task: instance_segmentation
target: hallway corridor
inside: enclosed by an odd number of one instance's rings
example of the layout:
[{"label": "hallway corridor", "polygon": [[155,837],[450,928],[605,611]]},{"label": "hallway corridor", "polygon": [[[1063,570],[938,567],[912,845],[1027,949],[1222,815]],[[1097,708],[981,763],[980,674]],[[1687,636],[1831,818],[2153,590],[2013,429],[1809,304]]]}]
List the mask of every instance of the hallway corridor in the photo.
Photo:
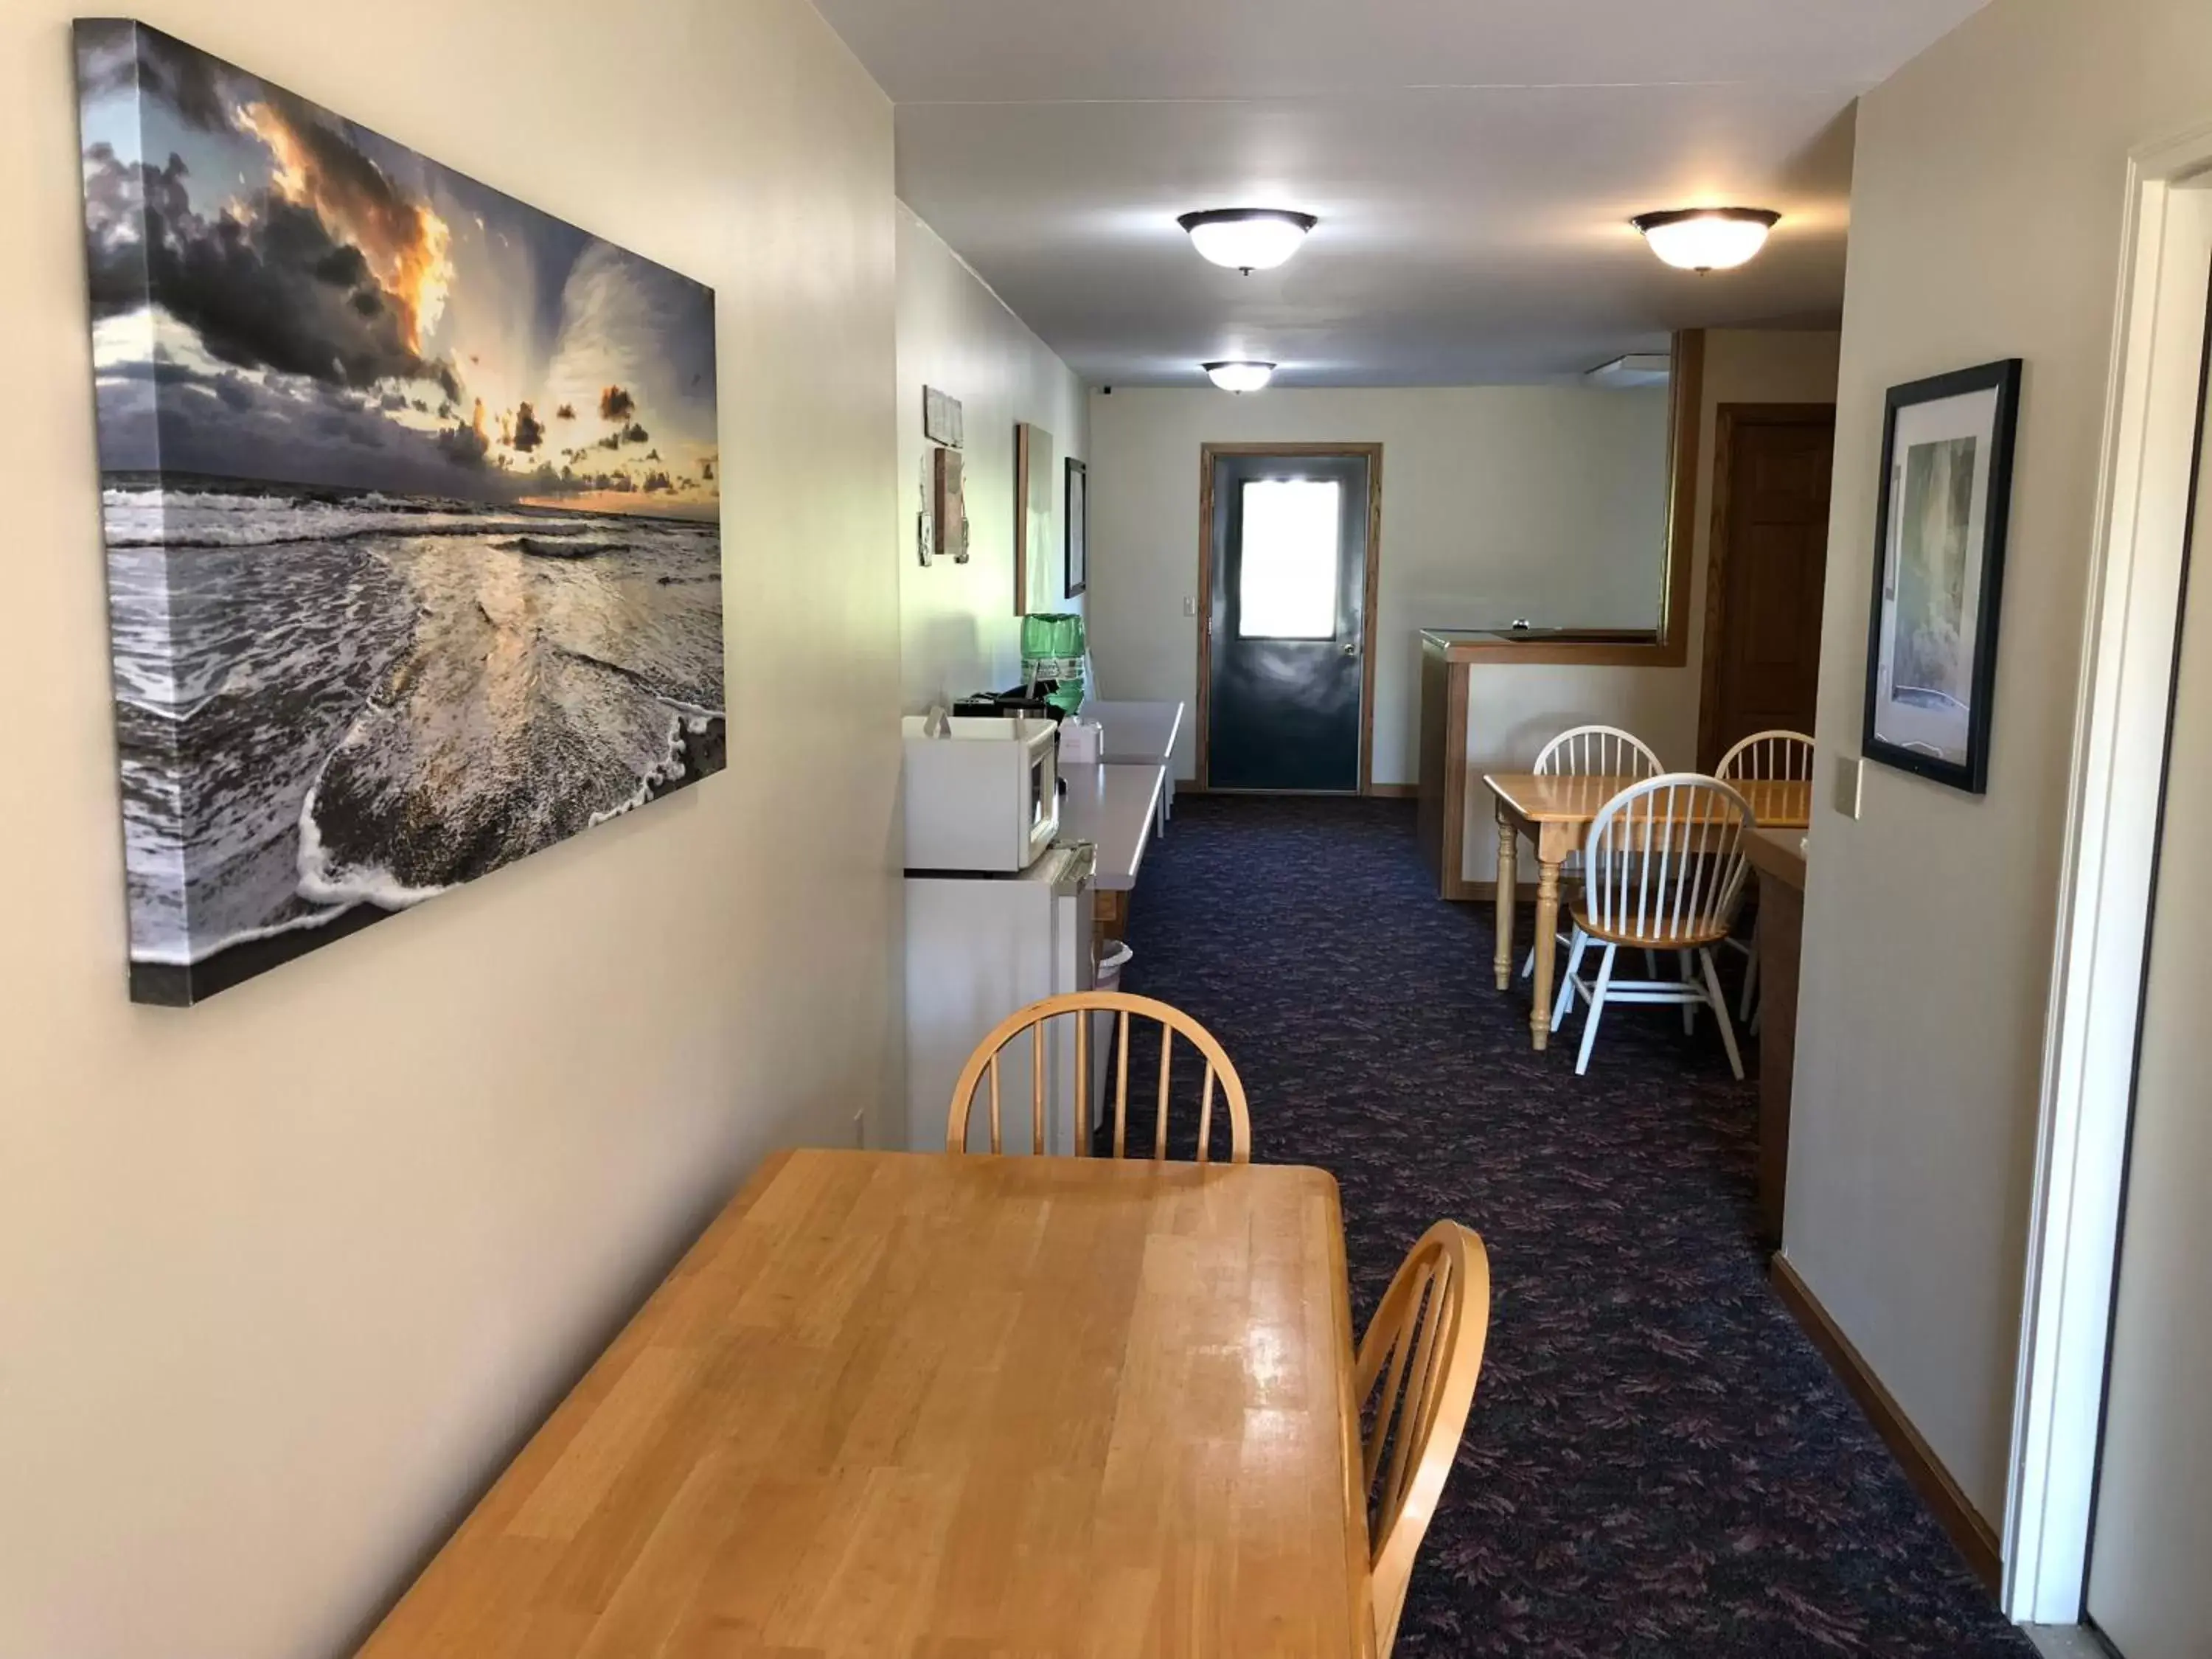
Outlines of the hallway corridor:
[{"label": "hallway corridor", "polygon": [[1248,1085],[1257,1159],[1322,1165],[1341,1182],[1356,1319],[1364,1322],[1404,1250],[1432,1219],[1450,1215],[1480,1231],[1491,1253],[1496,1296],[1487,1358],[1465,1443],[1417,1567],[1397,1650],[1401,1655],[1678,1656],[1688,1659],[1831,1654],[1955,1659],[2032,1654],[1974,1582],[1865,1420],[1769,1290],[1752,1225],[1753,1085],[1735,1084],[1710,1026],[1686,1038],[1673,1008],[1622,1009],[1610,1018],[1587,1080],[1574,1078],[1571,1054],[1529,1051],[1524,1002],[1492,989],[1492,931],[1484,908],[1439,902],[1417,858],[1410,802],[1189,796],[1153,854],[1133,917],[1130,988],[1186,1007],[1219,1036]]}]

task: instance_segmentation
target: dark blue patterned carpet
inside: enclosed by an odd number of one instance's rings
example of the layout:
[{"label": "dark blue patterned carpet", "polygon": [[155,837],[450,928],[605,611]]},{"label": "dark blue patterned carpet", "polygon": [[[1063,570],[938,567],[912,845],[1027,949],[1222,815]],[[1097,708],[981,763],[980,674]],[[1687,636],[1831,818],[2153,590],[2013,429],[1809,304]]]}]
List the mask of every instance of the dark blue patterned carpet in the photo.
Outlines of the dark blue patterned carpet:
[{"label": "dark blue patterned carpet", "polygon": [[1222,1039],[1249,1090],[1257,1158],[1324,1166],[1341,1182],[1356,1317],[1364,1323],[1407,1246],[1437,1217],[1453,1216],[1480,1231],[1491,1254],[1496,1290],[1488,1352],[1466,1440],[1415,1573],[1396,1652],[1595,1659],[1851,1655],[1958,1659],[2033,1655],[1971,1577],[1868,1424],[1769,1289],[1753,1227],[1753,1085],[1733,1081],[1709,1022],[1686,1038],[1675,1008],[1620,1008],[1609,1015],[1588,1079],[1574,1077],[1571,1047],[1538,1056],[1528,1046],[1525,1000],[1494,991],[1487,908],[1441,902],[1418,859],[1409,802],[1188,797],[1149,861],[1133,916],[1130,988],[1186,1007]]}]

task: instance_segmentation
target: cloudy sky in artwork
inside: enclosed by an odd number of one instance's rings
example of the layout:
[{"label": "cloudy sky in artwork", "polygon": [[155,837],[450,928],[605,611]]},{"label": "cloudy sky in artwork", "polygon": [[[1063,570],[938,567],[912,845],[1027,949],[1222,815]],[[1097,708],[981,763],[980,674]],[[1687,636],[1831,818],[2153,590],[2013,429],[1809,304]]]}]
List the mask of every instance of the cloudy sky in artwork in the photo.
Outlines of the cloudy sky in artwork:
[{"label": "cloudy sky in artwork", "polygon": [[599,510],[708,517],[719,497],[712,292],[702,285],[583,232],[141,24],[79,24],[78,49],[88,259],[103,465],[487,501],[542,501]]}]

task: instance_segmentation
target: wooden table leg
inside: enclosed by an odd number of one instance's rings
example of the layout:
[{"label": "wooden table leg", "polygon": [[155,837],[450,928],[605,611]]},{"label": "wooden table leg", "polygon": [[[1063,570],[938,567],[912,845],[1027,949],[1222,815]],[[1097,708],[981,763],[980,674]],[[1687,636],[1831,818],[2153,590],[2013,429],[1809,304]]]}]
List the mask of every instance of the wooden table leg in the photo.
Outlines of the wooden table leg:
[{"label": "wooden table leg", "polygon": [[1501,802],[1497,812],[1498,841],[1496,874],[1495,923],[1496,946],[1494,965],[1496,988],[1503,992],[1511,986],[1515,960],[1514,935],[1517,896],[1516,882],[1517,829],[1507,815]]},{"label": "wooden table leg", "polygon": [[1534,945],[1535,961],[1533,979],[1534,1000],[1530,1019],[1534,1049],[1540,1053],[1547,1049],[1554,990],[1554,980],[1562,860],[1543,857],[1540,848],[1538,887]]}]

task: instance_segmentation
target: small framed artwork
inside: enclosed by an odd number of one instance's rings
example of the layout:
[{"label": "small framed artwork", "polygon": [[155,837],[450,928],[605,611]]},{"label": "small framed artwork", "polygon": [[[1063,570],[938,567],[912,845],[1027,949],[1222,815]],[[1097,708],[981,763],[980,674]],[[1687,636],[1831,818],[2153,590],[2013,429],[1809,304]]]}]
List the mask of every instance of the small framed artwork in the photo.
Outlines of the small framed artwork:
[{"label": "small framed artwork", "polygon": [[968,562],[968,520],[963,495],[963,464],[961,452],[939,447],[932,451],[932,489],[929,508],[935,537],[932,552],[936,556],[948,556],[956,563]]},{"label": "small framed artwork", "polygon": [[1087,469],[1085,462],[1071,457],[1066,460],[1065,504],[1065,594],[1071,598],[1084,593],[1087,586]]},{"label": "small framed artwork", "polygon": [[2022,363],[2010,359],[1893,388],[1887,398],[1862,749],[1867,757],[1976,794],[1986,790],[1996,648]]},{"label": "small framed artwork", "polygon": [[925,436],[929,441],[955,448],[962,447],[963,438],[963,410],[959,400],[936,388],[925,386],[923,390],[923,422]]}]

